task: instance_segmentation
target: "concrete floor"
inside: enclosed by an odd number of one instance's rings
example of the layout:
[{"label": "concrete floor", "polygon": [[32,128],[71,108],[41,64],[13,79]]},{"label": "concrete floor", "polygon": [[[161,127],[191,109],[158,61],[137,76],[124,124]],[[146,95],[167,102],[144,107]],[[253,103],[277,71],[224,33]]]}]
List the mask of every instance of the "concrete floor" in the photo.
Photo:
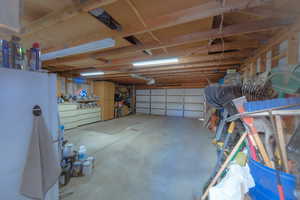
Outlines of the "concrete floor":
[{"label": "concrete floor", "polygon": [[82,127],[66,132],[66,138],[72,143],[78,146],[83,144],[88,148],[88,153],[96,158],[96,167],[91,177],[72,178],[70,183],[61,189],[62,200],[116,200],[120,199],[125,200],[181,200],[194,199],[201,194],[202,188],[207,180],[210,173],[215,162],[215,151],[210,142],[211,135],[208,130],[201,127],[201,122],[195,119],[190,119],[171,117],[140,115],[133,115],[127,117],[109,121],[97,123]]}]

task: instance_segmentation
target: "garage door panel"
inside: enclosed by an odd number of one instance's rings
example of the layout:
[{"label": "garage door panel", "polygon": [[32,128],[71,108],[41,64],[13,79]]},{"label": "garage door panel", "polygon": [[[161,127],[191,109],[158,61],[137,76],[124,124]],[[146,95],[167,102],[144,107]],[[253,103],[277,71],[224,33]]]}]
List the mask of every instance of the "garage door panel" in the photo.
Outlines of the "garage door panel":
[{"label": "garage door panel", "polygon": [[136,96],[136,101],[139,102],[149,102],[150,100],[150,96]]},{"label": "garage door panel", "polygon": [[165,102],[165,96],[151,96],[151,102]]},{"label": "garage door panel", "polygon": [[136,90],[136,95],[150,95],[150,90]]},{"label": "garage door panel", "polygon": [[136,105],[137,108],[150,108],[150,103],[147,103],[137,102]]},{"label": "garage door panel", "polygon": [[141,90],[137,90],[137,101],[136,105],[137,109],[137,112],[142,113],[150,113],[154,115],[160,115],[175,116],[195,118],[199,118],[203,116],[204,102],[203,89],[195,88],[188,88],[186,89],[157,89]]},{"label": "garage door panel", "polygon": [[152,107],[151,112],[151,114],[158,115],[165,115],[165,110],[163,109],[153,109]]},{"label": "garage door panel", "polygon": [[182,110],[183,108],[183,104],[173,103],[168,103],[167,105],[167,109],[173,109]]},{"label": "garage door panel", "polygon": [[151,95],[165,95],[165,89],[154,89],[152,90],[151,91]]},{"label": "garage door panel", "polygon": [[202,104],[185,104],[184,110],[185,108],[185,110],[194,111],[203,111],[204,107],[204,105]]},{"label": "garage door panel", "polygon": [[167,95],[184,95],[185,93],[185,89],[167,89]]},{"label": "garage door panel", "polygon": [[185,102],[188,103],[203,103],[204,101],[204,97],[202,96],[185,96]]},{"label": "garage door panel", "polygon": [[198,118],[203,117],[203,112],[197,111],[185,111],[184,113],[184,117],[191,118]]},{"label": "garage door panel", "polygon": [[182,103],[184,99],[184,96],[167,96],[167,102]]},{"label": "garage door panel", "polygon": [[149,114],[150,113],[150,109],[140,108],[136,108],[136,113]]},{"label": "garage door panel", "polygon": [[204,90],[200,88],[196,88],[194,89],[185,89],[185,95],[202,95],[204,91]]},{"label": "garage door panel", "polygon": [[165,104],[163,103],[152,103],[151,106],[151,108],[154,108],[165,109]]},{"label": "garage door panel", "polygon": [[183,115],[183,111],[181,110],[167,110],[167,116],[175,116],[182,117]]}]

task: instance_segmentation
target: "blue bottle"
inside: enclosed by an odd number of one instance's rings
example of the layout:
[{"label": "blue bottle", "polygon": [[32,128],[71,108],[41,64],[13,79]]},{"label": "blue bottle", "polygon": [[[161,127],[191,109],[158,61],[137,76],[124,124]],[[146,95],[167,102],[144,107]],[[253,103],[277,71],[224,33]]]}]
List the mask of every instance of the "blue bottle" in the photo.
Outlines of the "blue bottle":
[{"label": "blue bottle", "polygon": [[9,45],[8,41],[4,40],[0,40],[0,66],[4,67],[5,68],[9,68]]}]

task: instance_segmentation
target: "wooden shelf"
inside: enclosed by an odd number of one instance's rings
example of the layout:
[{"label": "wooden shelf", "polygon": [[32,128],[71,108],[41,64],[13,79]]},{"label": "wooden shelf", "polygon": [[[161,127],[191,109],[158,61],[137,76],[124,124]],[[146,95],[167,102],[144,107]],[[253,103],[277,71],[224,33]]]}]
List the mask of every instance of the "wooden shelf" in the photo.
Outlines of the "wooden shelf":
[{"label": "wooden shelf", "polygon": [[96,98],[92,99],[78,100],[75,102],[79,103],[85,103],[92,102],[96,102],[100,100],[100,98]]}]

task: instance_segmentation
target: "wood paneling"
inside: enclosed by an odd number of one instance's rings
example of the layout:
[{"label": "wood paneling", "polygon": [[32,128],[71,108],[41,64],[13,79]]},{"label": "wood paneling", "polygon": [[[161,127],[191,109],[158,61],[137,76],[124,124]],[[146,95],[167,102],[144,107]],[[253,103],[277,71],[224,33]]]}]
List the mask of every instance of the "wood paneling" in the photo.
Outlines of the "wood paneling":
[{"label": "wood paneling", "polygon": [[94,82],[94,86],[93,84],[94,90],[94,95],[99,96],[100,98],[99,102],[98,102],[101,107],[102,120],[106,120],[113,119],[114,117],[114,102],[115,88],[115,84],[111,82],[103,81],[99,81],[101,82]]}]

